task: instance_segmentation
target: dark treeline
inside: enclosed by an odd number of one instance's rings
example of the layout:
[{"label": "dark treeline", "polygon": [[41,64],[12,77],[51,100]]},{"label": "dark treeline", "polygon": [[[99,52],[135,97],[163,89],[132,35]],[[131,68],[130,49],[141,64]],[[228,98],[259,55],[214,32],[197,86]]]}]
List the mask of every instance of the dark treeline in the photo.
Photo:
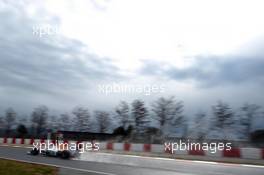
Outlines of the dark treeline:
[{"label": "dark treeline", "polygon": [[46,135],[48,131],[56,132],[57,130],[90,132],[109,133],[128,133],[130,137],[135,139],[140,137],[151,136],[155,136],[161,138],[175,137],[184,138],[191,138],[201,140],[205,140],[211,137],[215,139],[223,139],[228,140],[230,135],[234,135],[239,139],[250,140],[253,131],[255,131],[254,124],[259,118],[264,116],[260,106],[253,104],[244,104],[241,108],[234,110],[226,102],[218,101],[216,104],[212,105],[211,112],[199,112],[194,116],[187,117],[184,113],[184,103],[172,97],[165,98],[161,97],[154,101],[147,107],[143,100],[136,99],[130,104],[122,100],[112,111],[97,110],[92,112],[87,108],[80,106],[74,108],[71,113],[66,113],[56,116],[50,114],[49,109],[45,106],[37,106],[28,117],[20,117],[13,108],[6,109],[4,115],[0,117],[0,127],[2,136],[19,137],[41,137]]}]

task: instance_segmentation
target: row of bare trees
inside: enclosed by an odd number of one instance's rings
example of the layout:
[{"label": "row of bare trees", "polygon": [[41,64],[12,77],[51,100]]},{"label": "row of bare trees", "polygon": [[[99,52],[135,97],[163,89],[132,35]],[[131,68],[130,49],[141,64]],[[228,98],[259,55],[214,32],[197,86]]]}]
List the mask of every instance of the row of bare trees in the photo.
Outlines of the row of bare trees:
[{"label": "row of bare trees", "polygon": [[240,138],[250,140],[251,133],[255,131],[255,126],[259,121],[263,121],[264,114],[262,110],[261,112],[261,107],[255,104],[250,104],[246,103],[236,111],[232,110],[232,109],[228,104],[221,101],[218,101],[216,105],[212,106],[212,116],[207,116],[206,112],[201,112],[197,113],[194,119],[193,130],[191,130],[196,132],[196,137],[202,140],[208,133],[214,131],[218,132],[223,135],[222,139],[228,140],[227,136],[234,133],[230,132],[236,132],[236,134],[240,135]]},{"label": "row of bare trees", "polygon": [[[61,130],[87,131],[104,133],[111,132],[116,128],[121,128],[124,130],[133,130],[133,135],[143,135],[150,132],[155,131],[155,134],[162,135],[170,134],[172,132],[186,131],[181,133],[181,136],[195,135],[196,138],[204,139],[208,132],[220,130],[225,130],[231,128],[235,128],[246,137],[250,137],[250,132],[254,129],[252,124],[255,118],[262,115],[260,106],[253,104],[246,104],[238,110],[235,111],[226,103],[219,101],[216,105],[212,106],[212,113],[198,112],[195,117],[189,117],[189,122],[184,114],[184,105],[182,101],[178,101],[173,97],[166,98],[162,97],[153,102],[148,108],[145,104],[143,100],[135,100],[130,104],[122,100],[115,109],[111,112],[100,110],[93,111],[93,116],[88,109],[84,107],[77,107],[73,109],[71,113],[65,113],[58,116],[50,114],[49,109],[45,106],[39,106],[33,110],[30,117],[26,118],[17,117],[16,113],[12,108],[8,108],[5,113],[5,115],[0,118],[0,127],[4,128],[5,134],[9,135],[11,131],[13,131],[16,126],[16,132],[22,135],[30,134],[33,135],[38,136],[50,130],[54,131]],[[188,132],[186,129],[187,124],[191,125]],[[182,130],[177,130],[177,128],[182,128],[186,127]]]}]

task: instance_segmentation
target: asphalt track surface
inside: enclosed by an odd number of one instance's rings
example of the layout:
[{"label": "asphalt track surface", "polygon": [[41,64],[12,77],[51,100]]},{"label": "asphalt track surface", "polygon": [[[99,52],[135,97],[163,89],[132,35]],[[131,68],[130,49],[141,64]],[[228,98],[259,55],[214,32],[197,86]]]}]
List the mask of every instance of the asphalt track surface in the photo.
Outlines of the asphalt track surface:
[{"label": "asphalt track surface", "polygon": [[177,160],[166,161],[161,159],[159,167],[148,167],[144,165],[142,166],[133,166],[123,165],[112,163],[106,163],[85,161],[75,160],[64,160],[57,158],[39,156],[35,156],[27,155],[26,152],[30,150],[29,148],[13,147],[4,146],[0,146],[0,158],[4,158],[22,161],[34,163],[37,163],[59,167],[65,172],[69,174],[76,174],[77,171],[79,174],[100,175],[264,175],[264,166],[245,165],[235,164],[226,164],[210,162]]}]

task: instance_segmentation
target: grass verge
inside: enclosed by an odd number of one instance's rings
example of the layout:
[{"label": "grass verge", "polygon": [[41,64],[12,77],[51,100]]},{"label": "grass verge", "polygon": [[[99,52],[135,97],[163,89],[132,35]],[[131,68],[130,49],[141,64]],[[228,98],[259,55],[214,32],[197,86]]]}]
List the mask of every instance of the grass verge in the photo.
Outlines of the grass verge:
[{"label": "grass verge", "polygon": [[58,171],[56,167],[45,166],[43,165],[33,164],[20,162],[11,160],[1,159],[0,160],[0,175],[55,175],[59,174],[57,173]]}]

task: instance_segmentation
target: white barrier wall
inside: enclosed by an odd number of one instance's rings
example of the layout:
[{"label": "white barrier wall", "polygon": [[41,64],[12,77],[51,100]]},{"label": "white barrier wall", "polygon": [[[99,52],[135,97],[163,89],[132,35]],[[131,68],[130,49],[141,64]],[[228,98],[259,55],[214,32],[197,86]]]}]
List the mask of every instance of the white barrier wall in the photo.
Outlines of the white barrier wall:
[{"label": "white barrier wall", "polygon": [[261,149],[253,148],[241,148],[241,155],[242,153],[241,157],[248,159],[259,159],[263,158],[261,156]]},{"label": "white barrier wall", "polygon": [[132,144],[131,147],[130,151],[131,150],[132,151],[139,152],[143,152],[144,151],[143,148],[143,144]]}]

